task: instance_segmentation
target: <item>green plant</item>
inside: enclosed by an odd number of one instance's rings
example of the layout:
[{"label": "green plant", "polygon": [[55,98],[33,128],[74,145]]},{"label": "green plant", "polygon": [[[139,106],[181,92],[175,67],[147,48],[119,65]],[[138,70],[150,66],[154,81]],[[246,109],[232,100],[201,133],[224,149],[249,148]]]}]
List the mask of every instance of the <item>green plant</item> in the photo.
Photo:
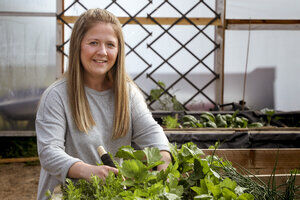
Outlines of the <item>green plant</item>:
[{"label": "green plant", "polygon": [[83,180],[74,183],[68,179],[66,186],[63,189],[63,199],[68,200],[80,200],[87,199],[92,200],[96,199],[129,200],[170,200],[211,199],[213,200],[218,199],[225,200],[229,199],[248,200],[253,200],[254,198],[251,194],[247,193],[247,188],[239,186],[237,182],[227,177],[221,176],[217,170],[222,166],[227,166],[227,163],[215,159],[215,156],[204,156],[203,152],[193,143],[186,143],[179,149],[174,145],[170,145],[173,162],[169,164],[166,170],[158,171],[152,169],[161,164],[162,164],[160,152],[157,148],[146,148],[143,150],[135,150],[129,146],[125,146],[119,149],[116,156],[124,160],[121,166],[117,166],[120,173],[116,176],[110,173],[105,182],[94,176],[90,182]]},{"label": "green plant", "polygon": [[255,122],[250,124],[248,123],[248,119],[244,117],[240,117],[236,115],[240,112],[237,110],[232,115],[230,114],[226,114],[220,115],[222,114],[217,114],[216,116],[209,112],[205,112],[200,116],[199,120],[194,117],[195,116],[189,115],[185,115],[181,118],[182,126],[188,128],[203,128],[201,127],[208,128],[256,128],[261,127],[264,125],[263,124],[259,122]]},{"label": "green plant", "polygon": [[0,141],[0,158],[7,158],[26,157],[34,157],[38,156],[36,138],[34,137],[2,137]]},{"label": "green plant", "polygon": [[288,177],[286,183],[281,185],[276,186],[275,177],[275,173],[276,165],[275,163],[274,169],[267,183],[263,182],[263,181],[248,170],[242,167],[239,167],[239,173],[229,162],[225,165],[222,164],[217,170],[221,175],[223,177],[228,177],[242,187],[246,187],[247,189],[246,191],[254,196],[255,199],[260,200],[289,200],[300,199],[300,186],[295,185],[296,181],[296,171],[292,171],[290,176]]},{"label": "green plant", "polygon": [[166,128],[181,128],[181,126],[179,122],[178,123],[178,118],[176,117],[177,116],[173,117],[169,115],[168,116],[162,117],[162,121],[163,119],[162,125]]},{"label": "green plant", "polygon": [[184,108],[182,104],[177,100],[176,95],[173,95],[172,97],[164,93],[163,95],[163,93],[166,87],[165,83],[161,82],[163,81],[158,81],[158,87],[159,88],[151,89],[150,94],[150,101],[158,101],[160,106],[160,108],[158,109],[165,110],[173,110],[177,111],[184,110]]},{"label": "green plant", "polygon": [[267,126],[270,126],[271,124],[272,117],[274,116],[275,112],[275,110],[266,108],[265,108],[260,111],[265,114],[266,114],[267,118]]}]

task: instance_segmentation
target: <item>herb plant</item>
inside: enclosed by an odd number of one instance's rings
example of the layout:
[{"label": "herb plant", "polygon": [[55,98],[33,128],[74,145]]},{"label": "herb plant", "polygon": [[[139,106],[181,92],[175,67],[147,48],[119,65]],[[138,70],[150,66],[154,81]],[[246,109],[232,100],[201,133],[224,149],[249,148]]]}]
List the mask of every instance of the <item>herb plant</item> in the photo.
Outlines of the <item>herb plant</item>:
[{"label": "herb plant", "polygon": [[220,199],[221,200],[233,199],[242,200],[253,200],[254,196],[248,193],[246,187],[239,186],[236,181],[224,176],[219,173],[219,167],[228,165],[228,162],[223,162],[219,159],[215,159],[215,156],[204,156],[203,152],[193,143],[185,143],[179,150],[176,145],[170,145],[173,162],[169,164],[166,170],[158,171],[154,170],[155,167],[162,164],[160,152],[157,148],[146,148],[143,150],[135,150],[129,146],[125,146],[119,149],[116,156],[123,159],[122,165],[117,165],[119,172],[118,176],[110,173],[104,183],[100,178],[93,176],[91,181],[80,180],[74,183],[68,179],[66,185],[63,189],[63,200],[82,200],[87,199],[92,200],[96,199],[125,200],[178,200],[182,199],[187,200],[193,199],[210,200]]}]

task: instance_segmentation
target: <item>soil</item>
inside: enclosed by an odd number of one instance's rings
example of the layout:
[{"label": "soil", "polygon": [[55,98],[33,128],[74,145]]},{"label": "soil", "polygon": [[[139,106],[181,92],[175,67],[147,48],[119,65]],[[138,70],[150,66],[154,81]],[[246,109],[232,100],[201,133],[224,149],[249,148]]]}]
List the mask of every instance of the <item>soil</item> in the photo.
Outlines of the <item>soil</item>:
[{"label": "soil", "polygon": [[38,184],[40,169],[40,165],[36,163],[32,163],[28,164],[24,163],[11,163],[7,164],[0,164],[0,200],[36,200]]}]

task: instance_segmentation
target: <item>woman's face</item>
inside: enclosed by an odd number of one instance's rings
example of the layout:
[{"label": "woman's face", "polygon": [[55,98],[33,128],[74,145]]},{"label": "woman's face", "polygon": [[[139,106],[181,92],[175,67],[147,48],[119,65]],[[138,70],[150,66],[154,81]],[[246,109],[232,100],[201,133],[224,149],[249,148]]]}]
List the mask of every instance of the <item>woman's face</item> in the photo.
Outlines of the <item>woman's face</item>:
[{"label": "woman's face", "polygon": [[81,60],[84,70],[84,81],[86,82],[104,80],[106,74],[112,67],[115,63],[118,53],[118,39],[111,24],[107,23],[98,23],[88,30],[83,39],[81,43],[81,52],[80,56]]}]

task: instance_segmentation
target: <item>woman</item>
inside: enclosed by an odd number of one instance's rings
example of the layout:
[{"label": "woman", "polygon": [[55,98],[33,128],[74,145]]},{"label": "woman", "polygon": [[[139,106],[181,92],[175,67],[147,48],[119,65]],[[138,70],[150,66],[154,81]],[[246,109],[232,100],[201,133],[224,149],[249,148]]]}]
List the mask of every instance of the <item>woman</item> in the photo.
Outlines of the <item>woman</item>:
[{"label": "woman", "polygon": [[124,49],[124,41],[120,23],[116,17],[107,11],[100,9],[91,9],[81,15],[74,25],[71,37],[68,70],[64,76],[49,87],[42,96],[36,119],[36,128],[39,158],[42,165],[38,191],[38,199],[45,199],[45,193],[48,189],[53,190],[56,185],[64,183],[66,178],[83,179],[89,180],[92,174],[104,179],[110,171],[118,174],[118,169],[103,165],[98,167],[95,163],[102,163],[96,149],[101,144],[106,150],[114,155],[119,148],[124,145],[134,145],[139,148],[156,147],[160,149],[165,164],[158,166],[158,170],[165,169],[171,160],[168,147],[168,141],[161,128],[154,120],[141,94],[135,85],[126,74],[124,63],[125,56]]}]

